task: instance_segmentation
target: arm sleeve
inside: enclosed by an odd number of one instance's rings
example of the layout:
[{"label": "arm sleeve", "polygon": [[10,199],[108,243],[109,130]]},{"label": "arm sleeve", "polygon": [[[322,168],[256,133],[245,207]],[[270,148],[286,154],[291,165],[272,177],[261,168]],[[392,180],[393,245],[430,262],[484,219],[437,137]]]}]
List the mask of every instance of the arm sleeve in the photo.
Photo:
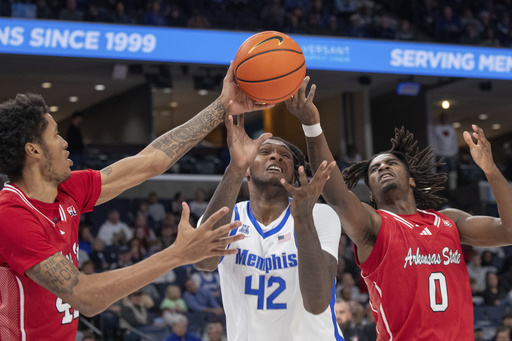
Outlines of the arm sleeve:
[{"label": "arm sleeve", "polygon": [[337,213],[329,206],[325,204],[315,204],[313,211],[313,217],[318,236],[322,249],[330,254],[338,261],[338,250],[341,233],[341,224]]}]

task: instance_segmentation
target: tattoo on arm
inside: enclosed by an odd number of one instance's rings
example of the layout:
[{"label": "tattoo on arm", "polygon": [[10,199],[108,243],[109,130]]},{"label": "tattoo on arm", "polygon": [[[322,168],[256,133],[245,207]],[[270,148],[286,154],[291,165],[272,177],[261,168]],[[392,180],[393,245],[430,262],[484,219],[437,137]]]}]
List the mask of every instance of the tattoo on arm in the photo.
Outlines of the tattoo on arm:
[{"label": "tattoo on arm", "polygon": [[34,274],[40,283],[43,283],[51,292],[58,294],[63,294],[72,293],[74,288],[78,283],[78,279],[79,271],[68,259],[62,258],[60,254],[55,254],[46,260],[36,265],[33,269]]},{"label": "tattoo on arm", "polygon": [[152,146],[168,155],[171,159],[186,153],[189,149],[202,139],[218,125],[223,121],[226,109],[220,101],[216,101],[210,106],[206,108],[199,114],[186,123],[166,133],[151,143]]},{"label": "tattoo on arm", "polygon": [[110,166],[108,166],[101,170],[101,173],[104,173],[106,175],[110,175],[112,171],[112,167]]}]

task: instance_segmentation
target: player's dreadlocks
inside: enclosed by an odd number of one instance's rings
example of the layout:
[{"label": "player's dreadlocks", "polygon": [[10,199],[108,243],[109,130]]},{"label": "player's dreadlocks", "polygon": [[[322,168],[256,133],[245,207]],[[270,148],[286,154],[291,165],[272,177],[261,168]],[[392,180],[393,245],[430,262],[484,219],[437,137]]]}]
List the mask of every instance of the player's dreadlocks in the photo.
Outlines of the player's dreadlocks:
[{"label": "player's dreadlocks", "polygon": [[305,156],[299,148],[290,142],[278,137],[272,137],[270,138],[279,141],[285,144],[291,151],[293,156],[294,172],[294,184],[296,187],[300,186],[300,181],[298,169],[301,166],[303,166],[305,171],[306,172],[310,170],[310,165],[306,160]]},{"label": "player's dreadlocks", "polygon": [[[346,184],[349,189],[354,188],[360,178],[364,179],[365,184],[369,187],[368,173],[370,164],[375,157],[382,154],[391,154],[398,158],[405,166],[410,177],[414,178],[416,186],[413,190],[417,208],[422,209],[435,208],[447,200],[433,194],[444,189],[443,184],[447,181],[447,177],[446,173],[432,173],[431,171],[438,166],[443,164],[442,160],[432,163],[433,153],[432,145],[420,151],[417,145],[418,141],[414,139],[414,135],[402,127],[401,129],[395,128],[395,137],[391,139],[392,146],[390,150],[374,155],[371,159],[358,162],[352,162],[351,166],[345,169],[342,173]],[[372,201],[372,205],[376,208],[376,204]]]}]

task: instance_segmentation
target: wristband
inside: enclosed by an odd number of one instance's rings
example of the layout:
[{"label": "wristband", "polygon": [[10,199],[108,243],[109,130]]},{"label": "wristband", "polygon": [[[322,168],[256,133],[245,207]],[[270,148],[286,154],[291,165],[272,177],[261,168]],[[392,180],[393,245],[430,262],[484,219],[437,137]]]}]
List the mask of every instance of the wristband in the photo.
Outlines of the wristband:
[{"label": "wristband", "polygon": [[302,125],[303,130],[306,137],[316,137],[320,135],[323,132],[321,127],[320,123],[315,123],[317,124],[309,125]]}]

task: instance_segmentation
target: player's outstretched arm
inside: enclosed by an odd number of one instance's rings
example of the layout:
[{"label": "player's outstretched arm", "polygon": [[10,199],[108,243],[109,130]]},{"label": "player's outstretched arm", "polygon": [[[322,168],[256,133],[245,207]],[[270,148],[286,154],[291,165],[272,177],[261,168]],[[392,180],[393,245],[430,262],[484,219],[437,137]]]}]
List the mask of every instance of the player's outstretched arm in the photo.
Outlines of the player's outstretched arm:
[{"label": "player's outstretched arm", "polygon": [[[301,187],[294,187],[282,179],[281,184],[292,194],[291,213],[294,219],[294,229],[298,252],[298,265],[300,289],[305,309],[312,314],[319,314],[325,311],[329,305],[332,295],[332,289],[337,270],[337,262],[335,257],[323,249],[315,224],[313,209],[331,172],[336,166],[336,162],[322,162],[309,184],[302,165],[299,169]],[[323,223],[322,230],[330,229],[328,236],[324,236],[324,242],[327,237],[337,251],[341,231],[339,219],[333,211],[329,208],[332,213],[332,220]]]},{"label": "player's outstretched arm", "polygon": [[[215,224],[214,229],[218,226],[229,223],[233,216],[232,212],[236,203],[236,199],[246,174],[247,170],[254,160],[261,144],[272,135],[268,133],[262,134],[258,139],[252,140],[246,133],[244,126],[244,114],[239,115],[237,124],[235,124],[233,116],[228,115],[226,119],[227,137],[227,142],[230,155],[230,163],[226,169],[222,179],[210,201],[202,218],[205,219],[222,207],[228,207],[230,211]],[[193,264],[198,270],[211,271],[216,269],[221,257],[215,257]]]},{"label": "player's outstretched arm", "polygon": [[475,162],[483,171],[495,196],[498,206],[499,218],[484,216],[472,216],[459,210],[450,209],[441,211],[451,218],[456,224],[459,230],[461,242],[476,246],[502,246],[512,244],[512,209],[512,188],[508,182],[499,170],[493,160],[491,145],[484,135],[484,131],[476,125],[472,125],[473,133],[465,131],[463,136],[466,143],[469,146],[472,157]]},{"label": "player's outstretched arm", "polygon": [[61,253],[57,253],[27,270],[26,275],[76,309],[86,316],[92,316],[101,312],[115,302],[156,279],[175,267],[196,262],[205,258],[232,255],[238,250],[226,250],[224,246],[243,238],[242,234],[226,238],[229,231],[240,226],[240,222],[235,222],[222,226],[215,230],[212,229],[213,225],[229,211],[226,207],[219,210],[196,229],[189,224],[189,206],[184,202],[182,215],[178,228],[178,235],[175,243],[158,253],[134,265],[117,270],[91,275],[81,274],[71,262]]},{"label": "player's outstretched arm", "polygon": [[185,154],[223,121],[228,107],[230,115],[237,115],[242,113],[265,109],[274,106],[270,105],[257,104],[244,94],[235,83],[231,64],[224,79],[222,93],[214,102],[188,121],[160,136],[138,154],[121,160],[101,170],[102,186],[101,194],[96,205],[103,203],[115,197],[127,189],[135,186],[150,178],[163,173],[173,165]]},{"label": "player's outstretched arm", "polygon": [[[364,252],[366,247],[370,249],[365,252],[369,254],[373,245],[367,245],[367,234],[369,230],[374,234],[380,226],[380,218],[374,209],[367,205],[360,202],[356,195],[347,188],[342,175],[338,167],[335,167],[332,171],[329,179],[323,189],[323,197],[332,208],[338,213],[344,230],[347,234],[358,247],[358,253]],[[313,102],[314,95],[316,90],[316,85],[312,85],[309,93],[306,97],[306,89],[310,79],[308,75],[304,80],[298,92],[291,98],[286,101],[287,108],[292,114],[298,118],[303,125],[312,125],[320,123],[320,114]],[[315,137],[306,137],[309,160],[314,170],[318,168],[323,161],[331,162],[335,160],[330,150],[323,132]]]}]

